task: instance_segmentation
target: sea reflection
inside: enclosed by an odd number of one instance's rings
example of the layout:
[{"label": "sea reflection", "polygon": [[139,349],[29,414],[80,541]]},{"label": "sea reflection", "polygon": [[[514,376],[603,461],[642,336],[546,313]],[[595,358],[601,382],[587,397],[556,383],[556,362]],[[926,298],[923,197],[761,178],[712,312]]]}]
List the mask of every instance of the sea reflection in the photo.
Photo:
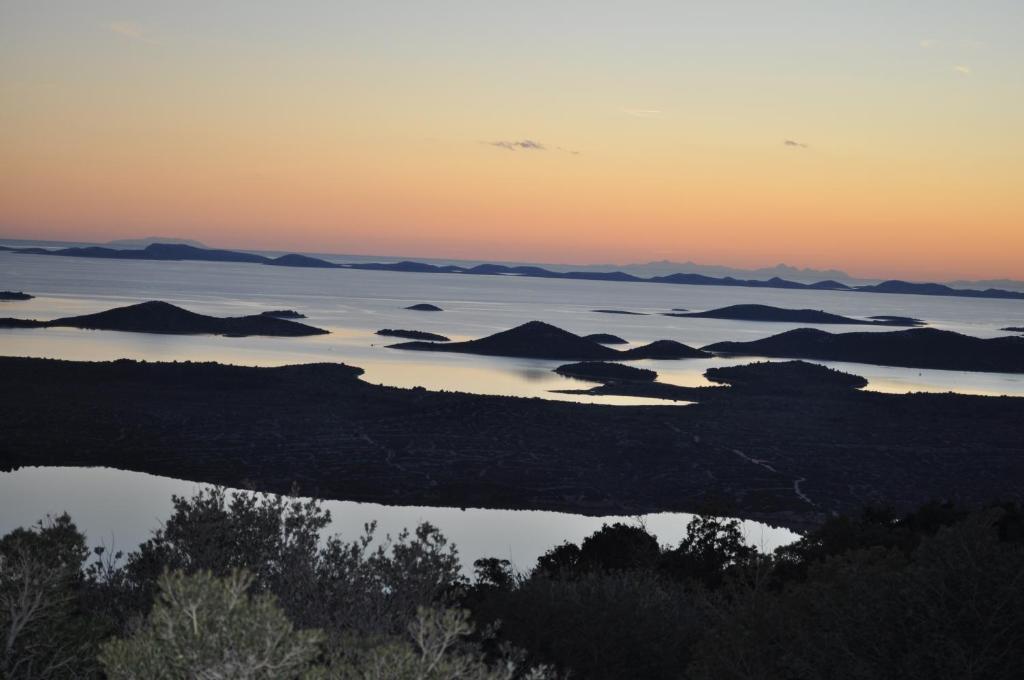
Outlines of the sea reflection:
[{"label": "sea reflection", "polygon": [[[190,496],[205,485],[142,473],[103,468],[29,467],[0,474],[0,535],[20,526],[27,526],[49,514],[69,513],[80,529],[86,532],[89,546],[102,545],[119,550],[131,550],[147,538],[171,514],[171,494]],[[657,513],[634,517],[589,517],[556,512],[389,506],[341,501],[323,501],[333,518],[326,532],[339,533],[349,541],[360,535],[366,522],[377,521],[380,538],[427,521],[436,526],[458,548],[464,569],[468,572],[476,558],[493,556],[510,560],[517,569],[526,570],[533,566],[538,556],[566,540],[578,542],[601,527],[604,522],[640,522],[664,545],[678,544],[692,515],[685,513]],[[751,521],[742,521],[742,531],[748,542],[765,552],[798,539],[794,532]]]}]

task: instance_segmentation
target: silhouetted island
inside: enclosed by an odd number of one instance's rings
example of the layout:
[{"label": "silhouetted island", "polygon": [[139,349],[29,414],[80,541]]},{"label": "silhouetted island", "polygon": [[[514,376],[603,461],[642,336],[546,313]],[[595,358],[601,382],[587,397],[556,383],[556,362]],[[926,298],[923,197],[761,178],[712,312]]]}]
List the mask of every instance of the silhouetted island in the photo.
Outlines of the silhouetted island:
[{"label": "silhouetted island", "polygon": [[328,331],[296,322],[264,315],[220,318],[194,313],[163,301],[151,301],[86,315],[61,318],[50,321],[42,321],[19,319],[0,319],[0,327],[25,328],[70,327],[85,329],[106,330],[164,334],[209,334],[239,337],[256,335],[292,337],[326,334]]},{"label": "silhouetted island", "polygon": [[853,287],[831,280],[808,284],[773,277],[766,280],[747,280],[726,276],[721,278],[697,274],[681,273],[645,278],[618,271],[608,272],[586,271],[557,272],[534,266],[510,266],[494,264],[482,264],[469,267],[454,265],[435,265],[412,261],[376,263],[336,263],[306,255],[288,254],[274,258],[251,253],[201,248],[181,243],[153,243],[142,249],[122,250],[100,246],[49,249],[36,247],[18,248],[0,245],[0,250],[19,254],[141,260],[185,260],[239,262],[279,266],[354,269],[358,270],[525,277],[581,280],[767,288],[806,290],[892,293],[1024,300],[1024,292],[990,288],[983,290],[956,289],[942,284],[888,281],[875,285]]},{"label": "silhouetted island", "polygon": [[999,330],[1013,332],[1024,333],[1024,326],[1015,327],[1014,325],[1009,327],[1005,327]]},{"label": "silhouetted island", "polygon": [[[858,513],[867,505],[904,510],[931,500],[955,498],[961,503],[1024,499],[1024,399],[948,394],[885,394],[853,389],[800,390],[781,395],[768,390],[719,387],[688,388],[692,405],[622,407],[384,387],[360,381],[358,369],[333,363],[264,368],[189,363],[85,362],[0,357],[0,413],[4,413],[0,468],[36,465],[106,466],[240,488],[287,493],[296,485],[303,496],[392,504],[553,510],[595,515],[701,511],[712,505],[725,514],[797,528],[811,527],[833,513]],[[774,366],[752,368],[780,385],[793,385],[806,370]],[[657,383],[616,383],[616,389],[651,386]],[[734,373],[729,380],[749,383]]]},{"label": "silhouetted island", "polygon": [[882,365],[935,369],[1017,373],[1024,372],[1024,338],[1012,336],[989,339],[982,339],[953,332],[929,328],[922,328],[888,332],[858,332],[834,334],[815,329],[804,328],[790,331],[759,340],[747,342],[720,342],[705,346],[704,350],[717,353],[748,356],[781,357],[855,362]]},{"label": "silhouetted island", "polygon": [[0,300],[13,301],[23,301],[33,299],[34,296],[23,292],[7,291],[0,291]]},{"label": "silhouetted island", "polygon": [[532,321],[517,327],[475,340],[451,343],[442,345],[426,342],[401,343],[389,346],[397,349],[477,354],[493,356],[569,360],[594,360],[675,359],[707,357],[712,355],[671,340],[661,340],[642,346],[623,351],[616,350],[541,321]]},{"label": "silhouetted island", "polygon": [[416,311],[439,312],[443,311],[443,309],[435,305],[427,303],[418,303],[404,308],[410,310]]},{"label": "silhouetted island", "polygon": [[706,318],[767,322],[862,325],[917,326],[924,322],[908,317],[876,316],[866,320],[853,318],[811,309],[790,309],[758,304],[739,304],[700,312],[678,313],[667,313],[663,315],[673,317]]},{"label": "silhouetted island", "polygon": [[647,315],[647,313],[641,312],[637,312],[624,310],[608,309],[596,309],[592,312],[607,314],[632,315]]},{"label": "silhouetted island", "polygon": [[604,383],[613,382],[648,382],[656,380],[657,374],[654,370],[638,368],[621,364],[604,362],[580,362],[560,366],[554,369],[555,373],[570,377]]},{"label": "silhouetted island", "polygon": [[415,340],[442,342],[450,342],[449,338],[445,336],[428,332],[413,330],[389,329],[382,329],[375,332],[376,335],[397,337]]},{"label": "silhouetted island", "polygon": [[305,315],[294,310],[273,310],[261,312],[261,315],[270,317],[286,319],[298,319],[307,318]]},{"label": "silhouetted island", "polygon": [[583,336],[584,338],[600,344],[608,345],[615,344],[628,344],[628,341],[616,335],[605,333],[596,333]]}]

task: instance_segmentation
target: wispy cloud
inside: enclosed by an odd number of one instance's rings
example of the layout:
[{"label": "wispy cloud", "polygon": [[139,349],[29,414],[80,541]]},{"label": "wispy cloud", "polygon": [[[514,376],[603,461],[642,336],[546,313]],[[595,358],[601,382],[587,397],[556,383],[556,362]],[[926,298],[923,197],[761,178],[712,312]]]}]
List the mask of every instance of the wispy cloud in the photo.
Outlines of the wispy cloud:
[{"label": "wispy cloud", "polygon": [[790,139],[785,139],[783,143],[786,147],[801,148],[808,148],[808,144],[804,143]]},{"label": "wispy cloud", "polygon": [[954,72],[964,76],[969,76],[972,72],[970,67],[966,65],[954,65],[952,68]]},{"label": "wispy cloud", "polygon": [[501,140],[497,141],[485,142],[486,144],[511,151],[524,150],[531,150],[542,151],[547,150],[546,146],[536,141],[528,139],[513,141]]},{"label": "wispy cloud", "polygon": [[126,20],[121,20],[108,23],[106,27],[110,32],[134,41],[146,43],[155,43],[155,40],[147,29],[135,22]]},{"label": "wispy cloud", "polygon": [[623,108],[622,112],[634,117],[647,118],[652,118],[662,116],[663,111],[656,109]]}]

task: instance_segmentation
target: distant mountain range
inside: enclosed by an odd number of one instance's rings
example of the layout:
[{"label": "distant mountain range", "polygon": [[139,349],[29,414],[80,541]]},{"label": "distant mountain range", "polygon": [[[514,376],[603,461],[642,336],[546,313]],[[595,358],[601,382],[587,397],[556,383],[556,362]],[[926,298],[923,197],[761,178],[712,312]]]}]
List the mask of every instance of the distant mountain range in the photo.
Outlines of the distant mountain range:
[{"label": "distant mountain range", "polygon": [[414,261],[386,262],[335,262],[302,254],[285,254],[273,257],[247,252],[201,248],[185,244],[155,243],[140,249],[119,249],[102,246],[90,246],[52,249],[37,247],[17,247],[0,246],[0,250],[23,254],[112,259],[181,261],[186,260],[232,262],[294,267],[323,268],[339,268],[403,272],[501,276],[697,285],[861,292],[980,298],[1024,299],[1024,292],[994,288],[978,289],[962,289],[936,283],[920,283],[892,280],[870,285],[849,285],[833,279],[805,283],[774,276],[768,279],[741,279],[730,276],[716,277],[696,273],[682,272],[646,277],[642,277],[619,270],[609,271],[557,271],[533,265],[480,264],[472,266],[448,264],[431,264]]},{"label": "distant mountain range", "polygon": [[205,244],[199,241],[195,240],[172,237],[149,236],[149,237],[130,239],[122,239],[109,241],[103,245],[122,248],[142,248],[154,244],[179,244],[192,246],[198,248],[208,248]]}]

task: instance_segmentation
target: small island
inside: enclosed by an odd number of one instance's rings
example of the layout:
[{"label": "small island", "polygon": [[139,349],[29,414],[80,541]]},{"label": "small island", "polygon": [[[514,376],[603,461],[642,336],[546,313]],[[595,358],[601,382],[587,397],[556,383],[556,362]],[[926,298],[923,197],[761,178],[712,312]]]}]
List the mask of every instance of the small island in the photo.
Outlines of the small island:
[{"label": "small island", "polygon": [[265,311],[260,314],[263,316],[285,319],[298,319],[307,318],[305,315],[294,310],[272,310],[270,311]]},{"label": "small island", "polygon": [[604,362],[581,362],[563,365],[553,369],[555,373],[568,377],[603,383],[620,382],[650,382],[656,380],[657,374],[654,370],[638,368],[621,364]]},{"label": "small island", "polygon": [[328,331],[293,321],[262,315],[220,318],[195,313],[162,301],[151,301],[86,315],[61,318],[49,321],[4,318],[0,320],[0,328],[34,328],[67,327],[94,330],[106,330],[162,334],[207,334],[240,337],[259,335],[266,336],[295,337],[326,334]]},{"label": "small island", "polygon": [[603,345],[624,344],[628,344],[628,341],[616,335],[605,333],[596,333],[583,336],[586,339]]},{"label": "small island", "polygon": [[407,310],[417,311],[434,312],[439,312],[443,311],[443,309],[435,305],[427,303],[419,303],[404,308]]},{"label": "small island", "polygon": [[0,300],[9,301],[23,301],[32,299],[35,297],[24,292],[6,291],[0,291]]},{"label": "small island", "polygon": [[708,353],[671,340],[659,340],[643,346],[623,351],[616,350],[541,321],[532,321],[515,328],[475,340],[442,344],[427,342],[408,342],[389,346],[396,349],[464,353],[494,356],[585,361],[651,359],[675,359],[711,357]]},{"label": "small island", "polygon": [[720,354],[844,361],[880,365],[933,369],[988,372],[1024,373],[1024,338],[1015,336],[983,339],[943,330],[924,328],[887,332],[857,332],[834,334],[812,328],[801,328],[751,342],[720,342],[705,346],[704,350]]},{"label": "small island", "polygon": [[607,314],[630,315],[648,315],[648,313],[623,310],[609,309],[596,309],[592,312],[599,313]]},{"label": "small island", "polygon": [[449,342],[451,338],[438,334],[415,330],[388,329],[377,330],[375,334],[381,336],[389,336],[415,340],[439,342]]},{"label": "small island", "polygon": [[1002,331],[1024,333],[1024,326],[1010,326],[999,329]]},{"label": "small island", "polygon": [[811,309],[789,309],[757,304],[740,304],[699,312],[680,313],[675,311],[663,314],[667,317],[707,318],[764,322],[775,322],[809,324],[881,325],[888,326],[920,326],[925,322],[909,317],[887,316],[873,316],[866,319],[859,319]]}]

